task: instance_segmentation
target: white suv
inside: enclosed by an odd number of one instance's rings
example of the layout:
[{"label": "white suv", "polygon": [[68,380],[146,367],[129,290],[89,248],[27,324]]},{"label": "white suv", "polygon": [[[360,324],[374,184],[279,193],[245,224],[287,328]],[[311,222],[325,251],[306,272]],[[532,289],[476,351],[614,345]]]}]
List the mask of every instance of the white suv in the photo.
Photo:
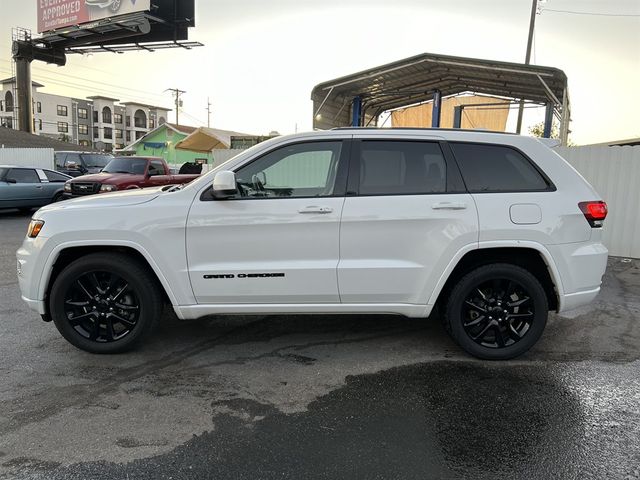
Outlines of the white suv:
[{"label": "white suv", "polygon": [[46,320],[53,320],[62,335],[76,347],[95,353],[124,352],[152,330],[164,304],[169,302],[180,319],[192,319],[214,314],[333,313],[382,313],[427,318],[437,305],[448,331],[464,350],[483,359],[508,359],[526,352],[541,336],[550,310],[563,311],[589,303],[598,293],[608,254],[600,239],[607,206],[593,189],[568,163],[537,139],[513,135],[442,129],[342,129],[276,138],[252,148],[186,186],[153,188],[84,198],[45,207],[36,213],[18,254],[18,275],[24,300]]}]

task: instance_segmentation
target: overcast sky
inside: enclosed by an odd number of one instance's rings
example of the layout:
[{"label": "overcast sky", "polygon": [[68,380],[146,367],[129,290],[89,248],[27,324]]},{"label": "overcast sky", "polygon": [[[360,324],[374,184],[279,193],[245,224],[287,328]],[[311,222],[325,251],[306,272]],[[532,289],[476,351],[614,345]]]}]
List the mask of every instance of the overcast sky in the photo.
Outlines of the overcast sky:
[{"label": "overcast sky", "polygon": [[[425,52],[520,62],[524,61],[531,0],[197,0],[197,27],[191,30],[191,39],[203,42],[205,47],[189,51],[179,50],[150,53],[100,54],[88,57],[70,56],[66,67],[61,68],[34,62],[33,79],[46,85],[44,92],[78,96],[107,93],[125,101],[132,100],[172,106],[171,96],[163,90],[176,87],[187,91],[181,123],[197,126],[207,123],[206,103],[209,96],[213,105],[212,126],[261,135],[275,129],[283,134],[312,128],[311,90],[317,83],[350,73]],[[572,108],[571,137],[578,145],[640,136],[640,0],[547,0],[537,21],[533,63],[560,68],[568,74]],[[9,77],[11,27],[19,26],[37,30],[36,0],[1,0],[2,10],[0,18],[0,75]],[[579,15],[549,11],[553,9],[591,13],[636,15],[632,16]],[[527,123],[538,121],[542,113],[530,112]]]}]

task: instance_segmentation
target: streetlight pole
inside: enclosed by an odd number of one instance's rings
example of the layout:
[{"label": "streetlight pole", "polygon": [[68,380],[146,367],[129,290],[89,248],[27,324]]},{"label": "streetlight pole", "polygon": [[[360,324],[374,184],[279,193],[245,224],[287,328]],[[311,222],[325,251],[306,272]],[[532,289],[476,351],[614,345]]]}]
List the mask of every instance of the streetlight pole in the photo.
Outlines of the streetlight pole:
[{"label": "streetlight pole", "polygon": [[[529,26],[529,30],[526,53],[525,64],[528,65],[530,64],[531,53],[536,19],[538,0],[533,0],[532,4],[530,22]],[[524,102],[522,99],[520,102],[518,114],[516,133],[520,134],[521,132],[523,118],[524,106]]]}]

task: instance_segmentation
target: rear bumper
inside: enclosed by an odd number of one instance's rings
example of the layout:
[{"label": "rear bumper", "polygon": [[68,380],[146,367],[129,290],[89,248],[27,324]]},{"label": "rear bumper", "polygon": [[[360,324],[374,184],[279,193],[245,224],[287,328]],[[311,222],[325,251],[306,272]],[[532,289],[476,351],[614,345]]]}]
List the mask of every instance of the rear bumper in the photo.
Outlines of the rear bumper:
[{"label": "rear bumper", "polygon": [[600,290],[602,279],[606,269],[608,256],[608,249],[601,242],[587,242],[571,244],[553,245],[548,247],[558,268],[562,285],[560,292],[559,312],[564,312],[587,304],[594,300]]}]

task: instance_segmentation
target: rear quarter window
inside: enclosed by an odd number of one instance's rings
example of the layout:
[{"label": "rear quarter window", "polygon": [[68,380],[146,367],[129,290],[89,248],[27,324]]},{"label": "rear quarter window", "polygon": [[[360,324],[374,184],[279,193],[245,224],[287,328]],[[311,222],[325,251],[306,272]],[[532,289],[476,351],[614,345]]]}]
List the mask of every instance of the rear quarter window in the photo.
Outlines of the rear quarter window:
[{"label": "rear quarter window", "polygon": [[522,153],[515,149],[507,146],[483,144],[461,143],[450,143],[468,190],[473,193],[492,192],[511,192],[544,191],[552,189],[552,185],[536,167]]}]

